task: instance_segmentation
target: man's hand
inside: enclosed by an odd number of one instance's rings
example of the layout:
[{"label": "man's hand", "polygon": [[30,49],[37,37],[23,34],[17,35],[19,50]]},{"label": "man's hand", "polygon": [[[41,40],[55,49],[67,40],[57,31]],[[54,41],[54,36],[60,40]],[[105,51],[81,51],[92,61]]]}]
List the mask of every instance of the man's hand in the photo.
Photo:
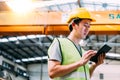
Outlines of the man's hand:
[{"label": "man's hand", "polygon": [[105,53],[102,53],[98,58],[98,63],[97,61],[96,66],[100,65],[100,64],[104,63],[105,55]]},{"label": "man's hand", "polygon": [[98,58],[98,62],[97,63],[93,62],[92,63],[90,69],[90,78],[92,76],[93,72],[98,65],[99,67],[99,65],[104,63],[105,55],[105,53],[101,53],[103,54],[100,54]]},{"label": "man's hand", "polygon": [[86,52],[85,53],[80,60],[80,61],[84,66],[90,59],[90,58],[94,56],[95,54],[96,56],[96,51],[92,50],[89,50]]}]

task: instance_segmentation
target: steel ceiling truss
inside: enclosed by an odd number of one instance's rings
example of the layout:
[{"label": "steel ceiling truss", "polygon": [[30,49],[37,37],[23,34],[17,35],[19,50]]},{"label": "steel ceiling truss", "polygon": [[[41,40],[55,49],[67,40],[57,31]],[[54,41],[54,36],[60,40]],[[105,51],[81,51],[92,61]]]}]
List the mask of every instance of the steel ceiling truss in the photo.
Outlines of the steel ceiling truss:
[{"label": "steel ceiling truss", "polygon": [[[17,59],[21,60],[21,64],[22,63],[22,59],[26,59],[30,58],[41,57],[47,56],[47,52],[48,48],[52,42],[55,36],[56,37],[62,37],[60,36],[56,36],[48,35],[46,36],[37,38],[29,39],[31,38],[26,38],[26,40],[20,40],[18,39],[16,40],[20,42],[16,44],[16,41],[0,42],[0,45],[1,55],[5,56],[5,57],[10,59],[11,57],[11,60],[19,60]],[[112,50],[109,52],[114,53],[118,53],[119,55],[120,51],[120,36],[118,35],[89,35],[89,37],[87,37],[85,41],[87,42],[87,43],[86,47],[82,46],[86,49],[84,50],[92,49],[97,50],[99,49],[101,45],[105,44],[105,43],[111,46],[112,46]],[[35,60],[37,61],[32,61],[32,63],[41,61],[39,60],[40,61]],[[30,61],[26,62],[23,63],[31,64],[30,63]],[[63,35],[63,37],[67,37],[65,36]],[[1,38],[2,40],[2,37]],[[5,53],[7,54],[4,54]]]}]

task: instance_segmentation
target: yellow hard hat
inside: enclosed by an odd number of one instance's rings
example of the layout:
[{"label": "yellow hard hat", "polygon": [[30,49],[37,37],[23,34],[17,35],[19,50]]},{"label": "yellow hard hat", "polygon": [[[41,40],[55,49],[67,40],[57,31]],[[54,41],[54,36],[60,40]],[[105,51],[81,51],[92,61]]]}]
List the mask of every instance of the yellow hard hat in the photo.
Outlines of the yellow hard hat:
[{"label": "yellow hard hat", "polygon": [[97,21],[93,18],[92,18],[89,12],[90,11],[88,11],[84,8],[78,8],[73,11],[72,12],[69,16],[67,22],[68,23],[70,23],[72,19],[77,18],[85,19],[89,19],[94,22],[95,21]]}]

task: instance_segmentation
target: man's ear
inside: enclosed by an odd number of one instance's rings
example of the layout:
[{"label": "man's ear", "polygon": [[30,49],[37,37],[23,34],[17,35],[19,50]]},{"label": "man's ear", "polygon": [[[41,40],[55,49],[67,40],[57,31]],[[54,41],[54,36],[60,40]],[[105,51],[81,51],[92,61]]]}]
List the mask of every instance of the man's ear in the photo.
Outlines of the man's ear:
[{"label": "man's ear", "polygon": [[76,26],[75,25],[74,21],[72,24],[72,27]]},{"label": "man's ear", "polygon": [[76,28],[77,24],[73,23],[72,23],[72,28],[76,29],[77,27]]}]

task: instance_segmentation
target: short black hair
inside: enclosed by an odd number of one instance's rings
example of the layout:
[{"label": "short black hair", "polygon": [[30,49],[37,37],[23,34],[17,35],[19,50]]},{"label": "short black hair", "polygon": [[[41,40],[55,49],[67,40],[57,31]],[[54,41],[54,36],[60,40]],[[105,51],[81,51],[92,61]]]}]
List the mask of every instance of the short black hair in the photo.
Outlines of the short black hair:
[{"label": "short black hair", "polygon": [[72,23],[74,23],[78,25],[79,25],[79,23],[84,19],[78,18],[74,18],[69,25],[69,30],[72,31],[73,30]]}]

